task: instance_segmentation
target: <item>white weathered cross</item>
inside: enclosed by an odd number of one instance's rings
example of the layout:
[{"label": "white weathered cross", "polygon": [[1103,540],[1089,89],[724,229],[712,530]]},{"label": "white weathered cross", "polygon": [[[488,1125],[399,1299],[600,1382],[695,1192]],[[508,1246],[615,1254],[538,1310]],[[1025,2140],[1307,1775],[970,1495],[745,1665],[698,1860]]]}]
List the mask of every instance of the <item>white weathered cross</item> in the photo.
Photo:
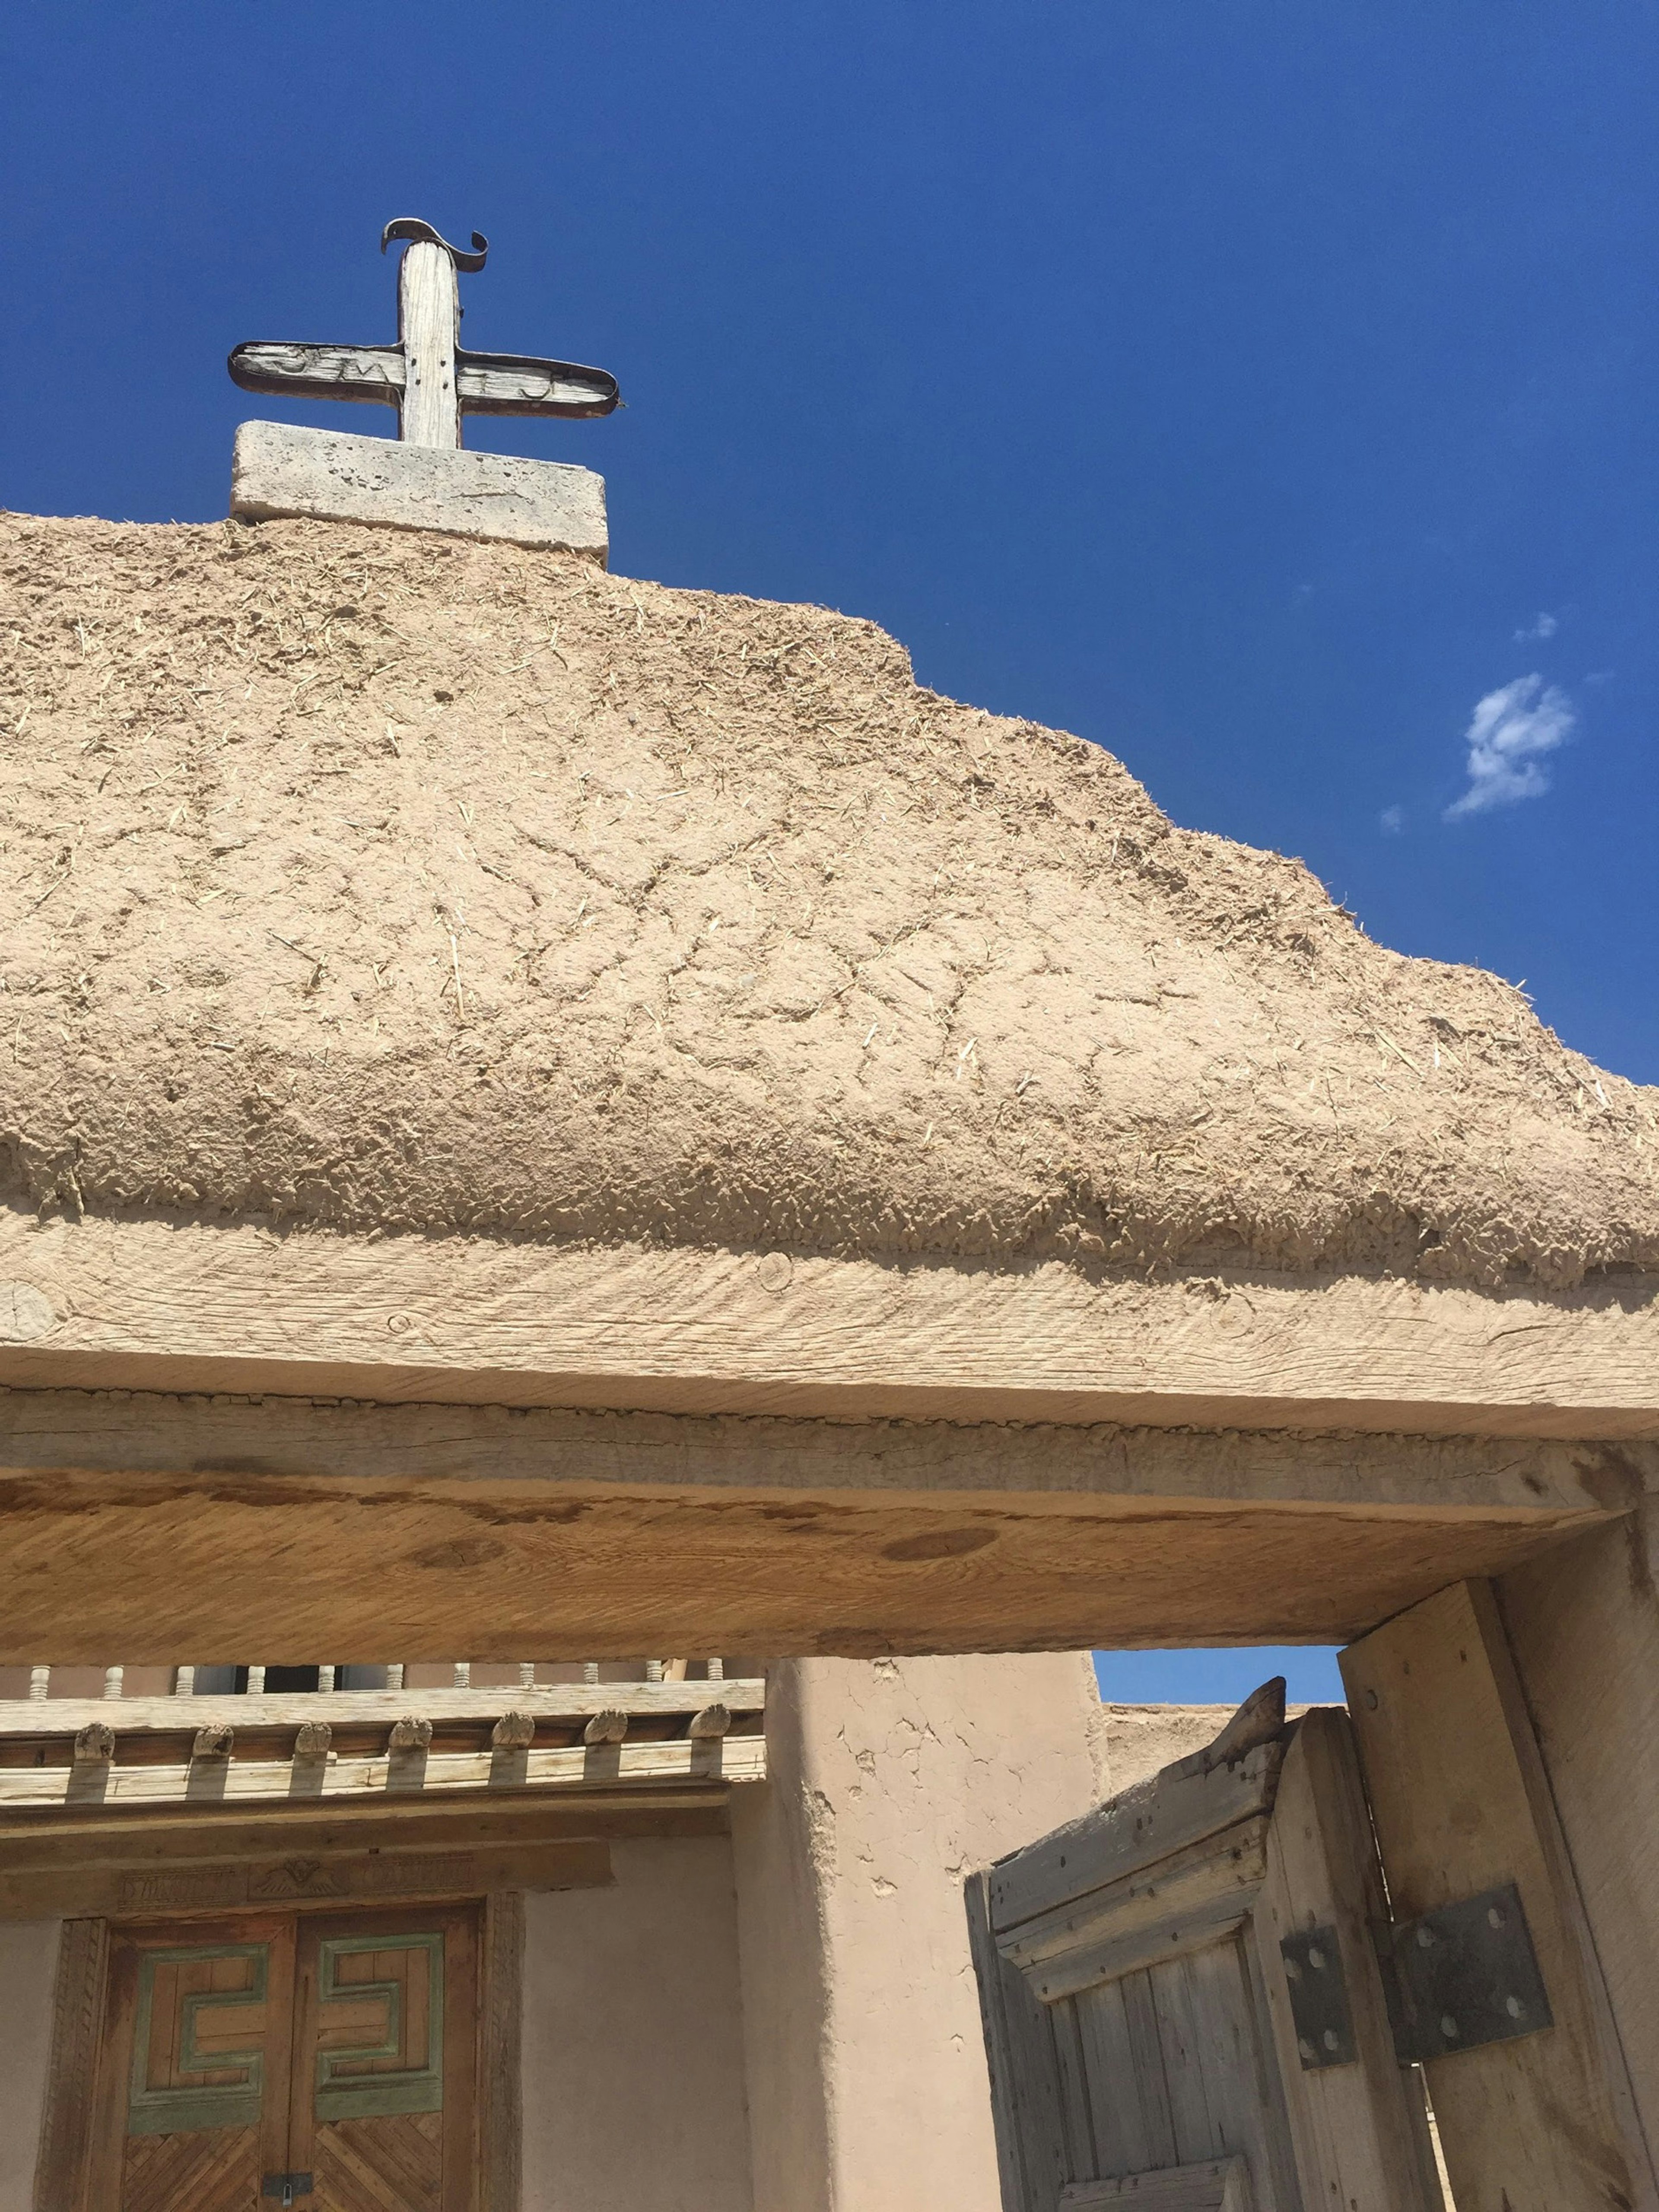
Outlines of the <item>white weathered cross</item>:
[{"label": "white weathered cross", "polygon": [[401,441],[423,447],[455,450],[462,445],[461,420],[467,412],[579,417],[608,415],[620,402],[616,379],[599,369],[532,357],[469,352],[459,346],[459,273],[483,268],[489,242],[475,231],[471,252],[448,245],[431,226],[416,218],[399,218],[386,225],[381,251],[394,239],[407,241],[398,273],[398,344],[386,346],[251,342],[237,346],[228,359],[230,375],[245,390],[295,398],[367,400],[398,406]]}]

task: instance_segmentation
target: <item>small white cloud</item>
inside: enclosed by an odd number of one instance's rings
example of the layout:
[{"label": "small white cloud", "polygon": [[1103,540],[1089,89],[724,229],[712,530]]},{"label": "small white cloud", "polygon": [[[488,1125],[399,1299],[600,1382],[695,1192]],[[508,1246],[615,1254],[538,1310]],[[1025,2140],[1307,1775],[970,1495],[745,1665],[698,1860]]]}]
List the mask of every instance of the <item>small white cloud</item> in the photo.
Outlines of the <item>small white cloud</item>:
[{"label": "small white cloud", "polygon": [[1548,640],[1555,635],[1559,628],[1559,617],[1546,611],[1539,613],[1531,624],[1514,631],[1515,642],[1521,643]]},{"label": "small white cloud", "polygon": [[1390,835],[1399,835],[1403,830],[1405,820],[1405,809],[1396,803],[1389,806],[1382,811],[1379,817],[1379,825],[1383,833]]},{"label": "small white cloud", "polygon": [[1577,726],[1577,714],[1567,696],[1534,672],[1492,692],[1478,702],[1466,734],[1469,789],[1444,811],[1447,821],[1541,795],[1550,785],[1543,758],[1569,739]]}]

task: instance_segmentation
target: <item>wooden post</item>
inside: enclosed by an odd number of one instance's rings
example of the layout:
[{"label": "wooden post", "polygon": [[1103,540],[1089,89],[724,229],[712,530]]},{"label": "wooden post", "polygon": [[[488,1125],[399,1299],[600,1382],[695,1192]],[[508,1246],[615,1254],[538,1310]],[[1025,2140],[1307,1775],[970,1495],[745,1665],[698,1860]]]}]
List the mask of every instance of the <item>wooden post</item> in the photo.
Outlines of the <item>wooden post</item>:
[{"label": "wooden post", "polygon": [[400,437],[403,442],[453,450],[461,446],[460,417],[456,384],[456,358],[459,311],[458,279],[450,252],[436,244],[419,240],[406,246],[399,271],[399,333],[405,356],[405,383],[400,407]]},{"label": "wooden post", "polygon": [[194,1665],[182,1665],[178,1667],[175,1673],[174,1694],[180,1696],[190,1696],[194,1694],[194,1680],[196,1670]]},{"label": "wooden post", "polygon": [[118,1699],[122,1697],[125,1669],[123,1666],[113,1666],[106,1668],[103,1697],[107,1699]]},{"label": "wooden post", "polygon": [[[1397,2063],[1370,1930],[1388,1915],[1350,1719],[1341,1708],[1315,1709],[1300,1720],[1285,1759],[1268,1844],[1267,1872],[1253,1926],[1261,1983],[1278,2041],[1305,2204],[1397,2208],[1397,2212],[1439,2212],[1440,2197],[1419,2075]],[[1357,2063],[1310,2068],[1300,2052],[1281,1941],[1315,1926],[1330,1928],[1347,1991]]]},{"label": "wooden post", "polygon": [[1562,1826],[1649,2144],[1659,2146],[1659,1498],[1629,1519],[1561,1544],[1497,1583],[1498,1599]]},{"label": "wooden post", "polygon": [[1404,1922],[1509,1882],[1516,1884],[1553,2019],[1541,2032],[1447,2052],[1424,2065],[1455,2202],[1477,2212],[1503,2202],[1510,2212],[1606,2212],[1612,2205],[1659,2212],[1659,2191],[1555,1806],[1496,1602],[1486,1583],[1452,1584],[1344,1650],[1340,1662],[1395,1920]]},{"label": "wooden post", "polygon": [[31,1701],[41,1701],[48,1698],[50,1685],[51,1669],[49,1665],[35,1665],[31,1667],[27,1695]]}]

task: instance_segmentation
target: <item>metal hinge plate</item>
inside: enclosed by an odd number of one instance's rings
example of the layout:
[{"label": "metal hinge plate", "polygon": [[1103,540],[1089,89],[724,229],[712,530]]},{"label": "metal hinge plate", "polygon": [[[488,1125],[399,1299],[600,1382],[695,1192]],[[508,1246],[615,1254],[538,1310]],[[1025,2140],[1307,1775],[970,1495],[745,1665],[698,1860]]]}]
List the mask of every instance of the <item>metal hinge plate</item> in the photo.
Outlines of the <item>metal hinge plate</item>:
[{"label": "metal hinge plate", "polygon": [[1450,2053],[1528,2034],[1553,2026],[1553,2015],[1517,1890],[1511,1882],[1376,1932],[1395,2051],[1402,2063],[1431,2060]]},{"label": "metal hinge plate", "polygon": [[1280,1940],[1299,2058],[1304,2070],[1314,2070],[1354,2063],[1358,2057],[1346,1979],[1334,1928],[1322,1927],[1295,1933]]}]

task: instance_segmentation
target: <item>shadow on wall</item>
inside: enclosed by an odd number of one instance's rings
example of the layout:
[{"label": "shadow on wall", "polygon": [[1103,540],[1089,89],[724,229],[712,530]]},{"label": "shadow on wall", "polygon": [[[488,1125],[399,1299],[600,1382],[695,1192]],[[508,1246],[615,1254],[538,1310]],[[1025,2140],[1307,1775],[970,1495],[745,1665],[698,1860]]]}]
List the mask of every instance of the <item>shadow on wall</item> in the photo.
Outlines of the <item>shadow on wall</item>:
[{"label": "shadow on wall", "polygon": [[1337,1667],[1337,1647],[1293,1646],[1286,1647],[1246,1647],[1095,1652],[1093,1656],[1101,1699],[1106,1703],[1237,1705],[1265,1680],[1278,1674],[1285,1676],[1287,1701],[1291,1705],[1345,1703],[1345,1694]]}]

